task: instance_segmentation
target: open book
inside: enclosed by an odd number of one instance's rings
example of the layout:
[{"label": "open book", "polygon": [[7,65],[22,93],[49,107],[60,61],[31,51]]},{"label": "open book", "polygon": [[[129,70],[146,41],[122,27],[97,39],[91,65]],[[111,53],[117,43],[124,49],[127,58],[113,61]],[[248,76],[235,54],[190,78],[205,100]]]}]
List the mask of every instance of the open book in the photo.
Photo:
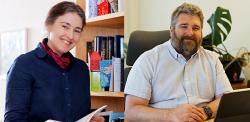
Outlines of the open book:
[{"label": "open book", "polygon": [[[106,105],[103,106],[94,111],[82,118],[76,121],[77,122],[90,122],[91,118],[99,113],[105,108],[108,106]],[[59,122],[61,121],[52,120],[48,120],[45,122]]]}]

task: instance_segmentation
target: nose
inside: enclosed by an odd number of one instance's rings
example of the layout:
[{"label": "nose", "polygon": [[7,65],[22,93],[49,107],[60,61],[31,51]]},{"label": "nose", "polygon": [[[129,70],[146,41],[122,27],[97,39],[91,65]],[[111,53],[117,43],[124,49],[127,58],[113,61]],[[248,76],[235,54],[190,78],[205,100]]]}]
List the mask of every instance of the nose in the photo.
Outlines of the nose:
[{"label": "nose", "polygon": [[67,32],[69,33],[67,34],[69,39],[73,39],[74,37],[74,32],[75,31],[71,30]]},{"label": "nose", "polygon": [[191,36],[194,34],[193,29],[194,28],[188,27],[186,30],[186,35]]}]

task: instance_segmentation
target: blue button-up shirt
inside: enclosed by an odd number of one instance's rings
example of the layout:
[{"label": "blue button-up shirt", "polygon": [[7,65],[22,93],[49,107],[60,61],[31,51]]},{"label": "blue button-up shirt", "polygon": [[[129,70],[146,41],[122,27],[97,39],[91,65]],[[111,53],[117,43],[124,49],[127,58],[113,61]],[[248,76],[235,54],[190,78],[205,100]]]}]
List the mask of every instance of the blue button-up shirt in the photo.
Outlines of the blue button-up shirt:
[{"label": "blue button-up shirt", "polygon": [[51,56],[47,54],[40,43],[37,48],[34,50],[18,57],[14,62],[9,71],[7,77],[7,84],[6,99],[5,122],[43,122],[50,119],[66,122],[73,122],[81,118],[86,115],[90,112],[90,100],[89,77],[89,71],[87,65],[81,60],[74,58],[70,53],[71,63],[68,69],[66,70],[61,69],[52,58]]},{"label": "blue button-up shirt", "polygon": [[130,72],[127,80],[125,89],[124,93],[140,97],[149,100],[149,106],[156,108],[175,108],[183,104],[191,104],[195,105],[200,106],[204,105],[214,100],[214,97],[233,90],[223,68],[223,67],[216,53],[206,50],[201,47],[199,49],[189,60],[186,60],[183,55],[177,53],[172,45],[170,40],[144,53],[137,59],[132,68]]}]

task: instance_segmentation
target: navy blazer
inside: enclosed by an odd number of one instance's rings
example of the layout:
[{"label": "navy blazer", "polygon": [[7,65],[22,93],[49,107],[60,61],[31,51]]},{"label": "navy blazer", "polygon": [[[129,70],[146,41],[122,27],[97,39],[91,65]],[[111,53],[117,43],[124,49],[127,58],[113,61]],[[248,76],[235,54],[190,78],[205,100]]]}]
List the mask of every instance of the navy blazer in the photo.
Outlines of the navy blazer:
[{"label": "navy blazer", "polygon": [[90,112],[90,98],[89,77],[89,73],[88,66],[81,60],[74,58],[70,53],[71,63],[67,70],[60,68],[52,58],[42,47],[41,42],[36,49],[20,56],[16,59],[8,72],[7,79],[6,103],[5,114],[5,122],[43,122],[50,119],[66,122],[74,122],[79,119],[86,115]]}]

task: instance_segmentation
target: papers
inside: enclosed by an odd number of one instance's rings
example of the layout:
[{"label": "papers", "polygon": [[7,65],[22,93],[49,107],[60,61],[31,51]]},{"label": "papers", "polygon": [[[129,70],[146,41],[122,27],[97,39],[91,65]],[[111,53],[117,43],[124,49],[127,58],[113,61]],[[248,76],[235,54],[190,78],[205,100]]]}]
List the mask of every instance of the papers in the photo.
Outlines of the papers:
[{"label": "papers", "polygon": [[[103,106],[94,111],[82,118],[75,122],[90,122],[91,118],[99,113],[105,108],[108,106],[106,105]],[[51,120],[47,120],[47,121],[44,122],[59,122],[61,121]]]},{"label": "papers", "polygon": [[91,118],[99,113],[105,108],[108,106],[106,105],[103,106],[96,110],[84,117],[77,121],[75,122],[90,122]]}]

